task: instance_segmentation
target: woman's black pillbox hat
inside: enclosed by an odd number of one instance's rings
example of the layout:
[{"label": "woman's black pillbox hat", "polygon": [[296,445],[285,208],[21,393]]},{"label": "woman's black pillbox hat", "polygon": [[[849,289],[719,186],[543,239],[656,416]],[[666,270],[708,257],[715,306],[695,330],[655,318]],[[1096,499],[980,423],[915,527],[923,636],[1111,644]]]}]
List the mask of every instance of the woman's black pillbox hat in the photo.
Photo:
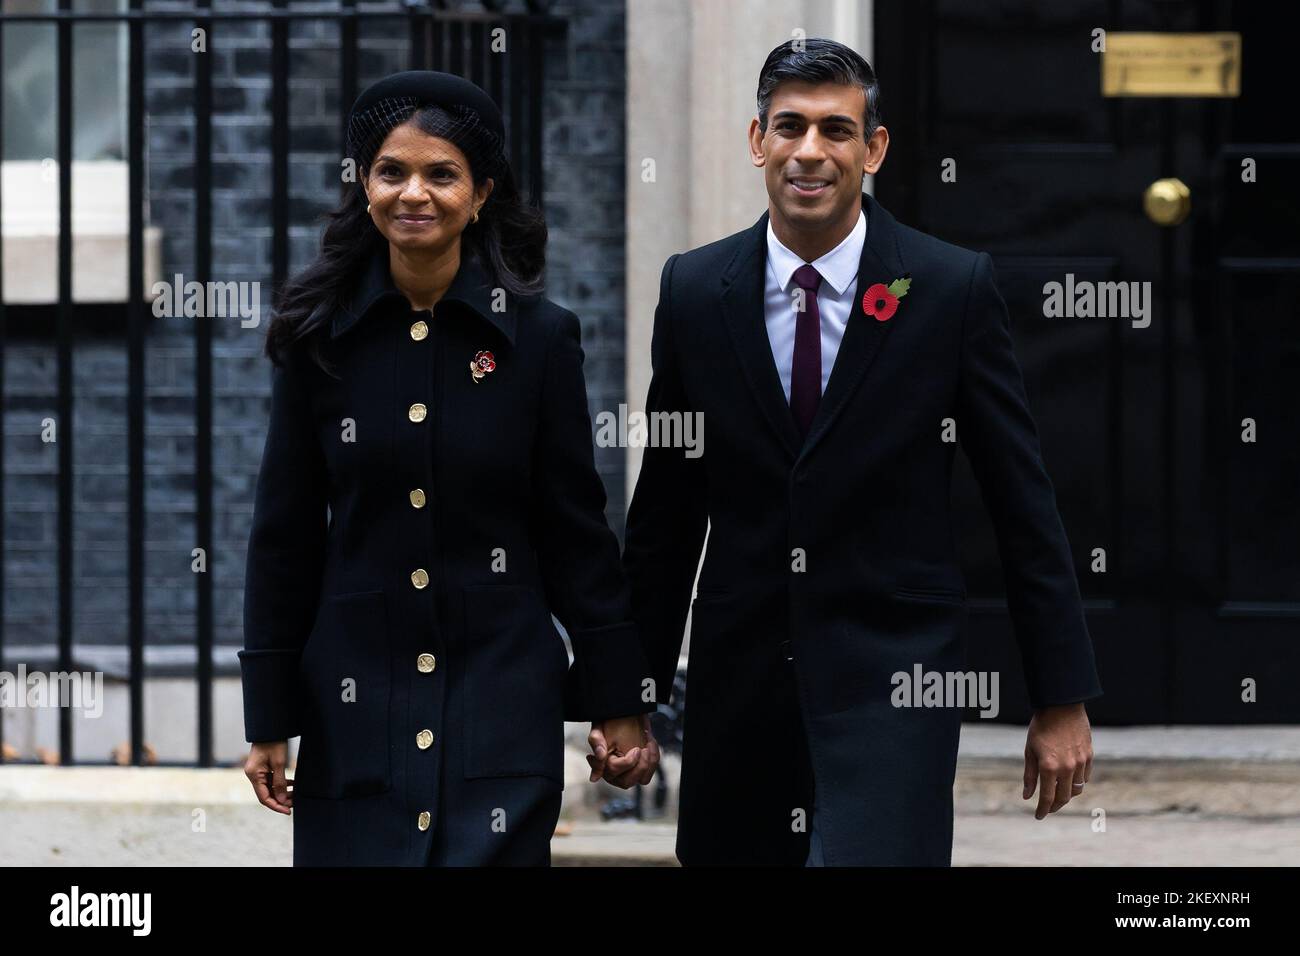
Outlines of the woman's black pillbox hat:
[{"label": "woman's black pillbox hat", "polygon": [[353,105],[348,122],[348,154],[363,166],[368,166],[372,155],[389,131],[419,106],[432,105],[441,107],[461,124],[474,127],[478,138],[488,146],[487,155],[470,159],[488,160],[490,166],[503,157],[504,123],[498,106],[486,92],[472,82],[454,74],[428,70],[411,70],[396,73],[375,82],[363,91]]}]

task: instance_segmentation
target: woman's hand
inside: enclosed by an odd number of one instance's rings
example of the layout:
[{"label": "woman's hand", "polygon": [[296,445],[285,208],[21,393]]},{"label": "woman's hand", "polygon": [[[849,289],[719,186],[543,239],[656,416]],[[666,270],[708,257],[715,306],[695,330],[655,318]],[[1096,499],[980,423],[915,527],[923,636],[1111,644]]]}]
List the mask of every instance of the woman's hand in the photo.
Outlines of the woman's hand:
[{"label": "woman's hand", "polygon": [[603,778],[610,783],[623,789],[639,784],[644,785],[650,782],[660,761],[660,749],[651,731],[649,715],[642,714],[593,722],[588,742],[593,752],[586,758],[592,769],[591,783]]},{"label": "woman's hand", "polygon": [[285,773],[288,751],[288,740],[284,741],[253,743],[244,768],[260,803],[276,812],[290,814],[292,809],[292,793],[289,789]]}]

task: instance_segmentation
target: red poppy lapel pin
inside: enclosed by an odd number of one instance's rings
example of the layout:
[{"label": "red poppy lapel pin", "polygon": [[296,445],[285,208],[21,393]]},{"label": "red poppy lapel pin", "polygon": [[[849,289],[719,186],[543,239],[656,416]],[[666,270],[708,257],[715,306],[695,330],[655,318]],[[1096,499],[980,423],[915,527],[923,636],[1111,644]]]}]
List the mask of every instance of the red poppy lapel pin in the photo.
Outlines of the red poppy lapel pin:
[{"label": "red poppy lapel pin", "polygon": [[910,273],[905,273],[903,277],[894,280],[886,286],[882,283],[875,283],[867,289],[862,302],[862,308],[865,314],[881,322],[887,321],[892,318],[898,306],[898,300],[908,292],[911,284]]},{"label": "red poppy lapel pin", "polygon": [[493,371],[496,365],[492,351],[480,350],[469,364],[473,382],[477,385],[485,375]]}]

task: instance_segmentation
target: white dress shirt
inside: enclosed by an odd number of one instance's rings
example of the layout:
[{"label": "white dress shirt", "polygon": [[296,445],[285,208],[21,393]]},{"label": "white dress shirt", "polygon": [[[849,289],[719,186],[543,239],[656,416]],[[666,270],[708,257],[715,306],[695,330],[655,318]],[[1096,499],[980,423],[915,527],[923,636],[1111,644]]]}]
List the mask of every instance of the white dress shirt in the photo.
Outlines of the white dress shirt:
[{"label": "white dress shirt", "polygon": [[[811,264],[822,277],[817,294],[821,337],[821,390],[824,394],[847,323],[853,312],[853,301],[866,231],[865,211],[860,213],[857,223],[843,241]],[[778,241],[769,219],[767,230],[767,264],[765,284],[765,320],[770,346],[786,397],[789,402],[797,315],[794,309],[794,272],[806,262]]]}]

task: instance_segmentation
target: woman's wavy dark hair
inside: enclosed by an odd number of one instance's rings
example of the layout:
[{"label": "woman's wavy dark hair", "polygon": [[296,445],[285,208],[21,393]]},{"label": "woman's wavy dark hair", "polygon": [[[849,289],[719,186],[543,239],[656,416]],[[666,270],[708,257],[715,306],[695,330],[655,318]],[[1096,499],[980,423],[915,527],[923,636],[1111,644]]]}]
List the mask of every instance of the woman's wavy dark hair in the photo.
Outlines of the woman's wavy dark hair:
[{"label": "woman's wavy dark hair", "polygon": [[[422,105],[389,117],[396,120],[357,159],[358,173],[364,183],[374,154],[390,130],[407,121],[428,134],[447,138],[469,158],[475,188],[491,177],[495,183],[475,222],[462,233],[461,257],[472,256],[486,268],[495,285],[518,297],[542,294],[547,228],[542,211],[522,200],[512,172],[498,145],[478,122],[465,122],[466,112],[460,109],[455,117],[436,105]],[[265,352],[275,364],[282,364],[293,347],[303,344],[312,360],[332,376],[333,372],[323,353],[321,328],[327,328],[335,311],[343,306],[373,253],[387,241],[367,212],[365,195],[359,183],[345,183],[340,207],[324,215],[325,224],[320,252],[312,263],[286,281],[276,300],[266,337]]]}]

